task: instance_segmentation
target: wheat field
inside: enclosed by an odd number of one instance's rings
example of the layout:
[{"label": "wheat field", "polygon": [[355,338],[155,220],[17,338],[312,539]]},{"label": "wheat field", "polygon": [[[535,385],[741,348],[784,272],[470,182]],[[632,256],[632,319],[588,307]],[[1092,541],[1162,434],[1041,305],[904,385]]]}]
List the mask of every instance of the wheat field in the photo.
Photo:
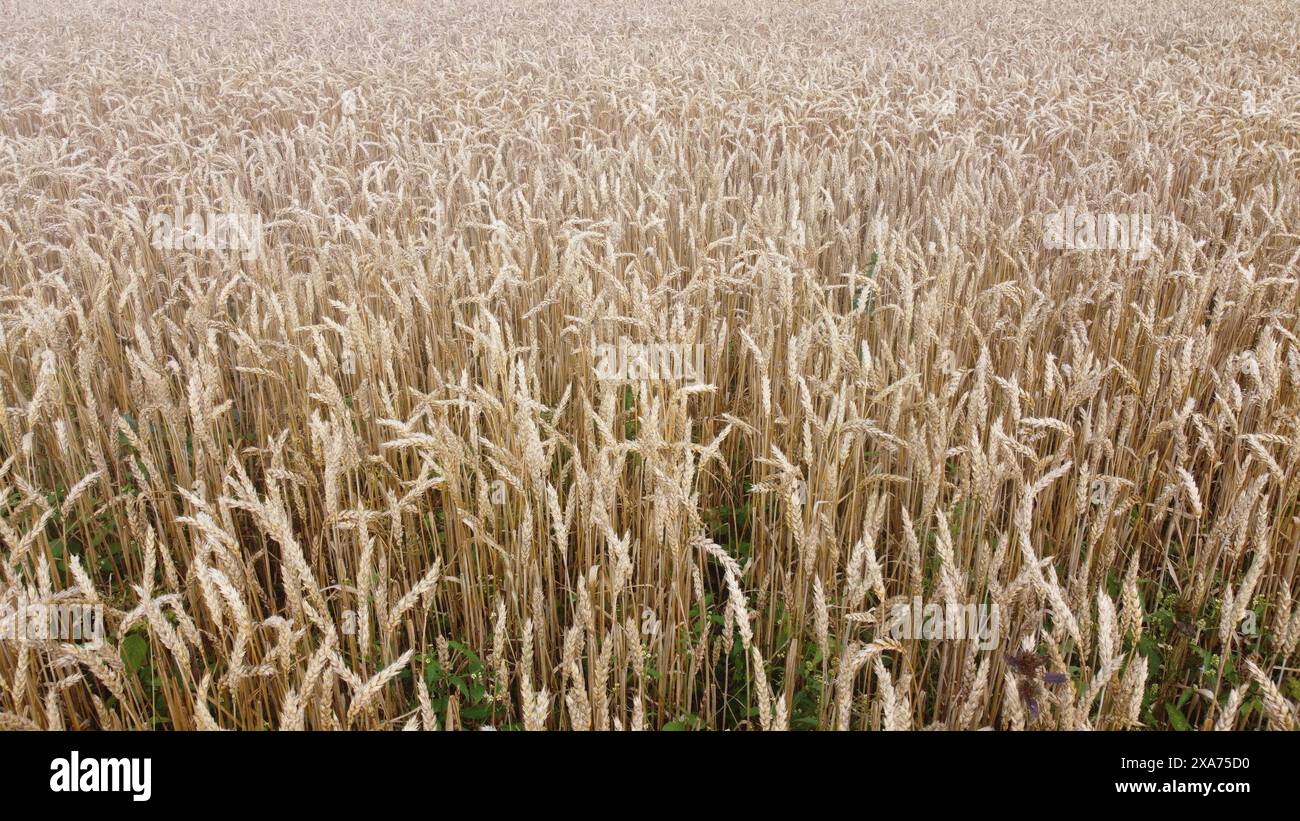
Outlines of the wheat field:
[{"label": "wheat field", "polygon": [[[1293,729],[1300,718],[1300,13],[1289,0],[873,2],[325,2],[321,0],[5,0],[0,62],[0,729]],[[33,630],[30,614],[100,613],[93,637]]]}]

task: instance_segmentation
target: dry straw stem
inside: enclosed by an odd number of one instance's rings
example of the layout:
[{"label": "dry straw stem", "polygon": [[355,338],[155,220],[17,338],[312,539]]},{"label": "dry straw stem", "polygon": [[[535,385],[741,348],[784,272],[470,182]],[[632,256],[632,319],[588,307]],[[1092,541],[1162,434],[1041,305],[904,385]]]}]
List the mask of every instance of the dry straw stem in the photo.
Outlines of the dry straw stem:
[{"label": "dry straw stem", "polygon": [[[0,33],[0,606],[100,604],[108,627],[103,642],[0,641],[0,726],[18,728],[336,729],[985,728],[1294,728],[1300,580],[1300,20],[1291,1],[854,2],[338,2],[321,0],[16,0]],[[999,608],[993,637],[892,635],[894,604]],[[1104,229],[1091,248],[1050,247],[1047,218],[1067,210]],[[1106,233],[1111,216],[1150,230],[1150,245],[1132,248]]]}]

